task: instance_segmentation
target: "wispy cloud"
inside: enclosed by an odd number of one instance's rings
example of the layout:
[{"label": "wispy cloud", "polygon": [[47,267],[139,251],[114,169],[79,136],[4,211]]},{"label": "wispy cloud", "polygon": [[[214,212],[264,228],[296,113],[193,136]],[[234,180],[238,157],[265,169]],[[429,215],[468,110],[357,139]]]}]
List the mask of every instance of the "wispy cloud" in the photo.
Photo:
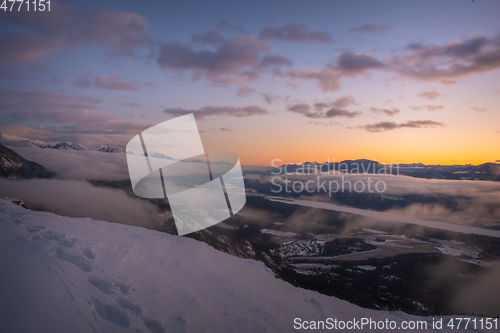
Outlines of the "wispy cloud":
[{"label": "wispy cloud", "polygon": [[393,116],[398,113],[400,112],[400,110],[395,108],[391,109],[376,108],[372,107],[371,106],[370,111],[376,113],[381,113],[389,116]]},{"label": "wispy cloud", "polygon": [[102,101],[90,97],[60,94],[41,90],[37,91],[0,91],[0,110],[5,111],[12,111],[5,118],[12,122],[17,122],[36,121],[50,124],[43,128],[43,133],[36,133],[32,131],[30,137],[42,138],[47,137],[60,137],[61,134],[104,134],[108,135],[119,134],[121,135],[134,133],[145,129],[148,125],[136,122],[123,122],[121,117],[111,116],[107,114],[95,111],[94,110],[101,108],[97,105]]},{"label": "wispy cloud", "polygon": [[134,108],[137,107],[141,106],[141,104],[133,102],[118,102],[120,103],[116,103],[121,106],[126,106]]},{"label": "wispy cloud", "polygon": [[[50,142],[78,142],[84,144],[100,144],[125,145],[127,141],[125,135],[116,135],[116,133],[81,133],[69,130],[60,129],[53,127],[40,126],[36,129],[25,126],[13,124],[0,125],[0,133],[20,137],[36,140],[40,140]],[[150,126],[147,124],[142,130]],[[127,134],[131,135],[135,133],[134,132]],[[135,134],[141,130],[139,128]]]},{"label": "wispy cloud", "polygon": [[54,132],[42,126],[36,129],[25,126],[18,125],[14,124],[7,125],[0,125],[0,133],[5,134],[11,135],[19,137],[24,137],[32,139],[42,139],[40,140],[48,139],[52,139],[56,136]]},{"label": "wispy cloud", "polygon": [[370,132],[380,132],[392,130],[402,128],[415,128],[413,129],[422,128],[426,128],[443,127],[444,125],[443,123],[430,120],[418,120],[414,121],[409,121],[405,123],[400,123],[398,124],[394,122],[380,122],[375,124],[371,124],[360,127]]},{"label": "wispy cloud", "polygon": [[478,112],[483,112],[487,110],[486,108],[482,107],[472,107],[469,109],[471,109]]},{"label": "wispy cloud", "polygon": [[420,111],[424,110],[429,111],[434,111],[443,109],[445,107],[442,105],[422,105],[420,106],[410,106],[411,109],[416,111]]},{"label": "wispy cloud", "polygon": [[246,117],[253,116],[266,115],[270,112],[266,109],[254,105],[252,106],[239,107],[225,106],[207,106],[200,108],[196,110],[191,110],[180,108],[169,108],[162,111],[168,115],[175,116],[181,116],[186,114],[193,113],[197,119],[203,119],[211,117],[231,116],[238,117]]},{"label": "wispy cloud", "polygon": [[287,108],[291,112],[301,114],[309,118],[331,118],[340,117],[353,118],[361,114],[360,112],[349,111],[346,107],[355,103],[354,97],[350,96],[344,96],[331,103],[316,103],[312,106],[304,102],[291,105]]},{"label": "wispy cloud", "polygon": [[84,75],[78,77],[73,81],[74,85],[79,87],[86,88],[105,89],[110,90],[133,91],[137,91],[140,86],[140,80],[128,81],[124,80],[118,76],[109,76],[109,75],[93,77]]},{"label": "wispy cloud", "polygon": [[273,93],[262,93],[260,94],[264,100],[267,104],[271,105],[275,100],[280,99],[280,97],[272,94]]},{"label": "wispy cloud", "polygon": [[433,100],[439,97],[446,96],[436,91],[423,91],[416,95],[419,97],[421,97],[429,100]]},{"label": "wispy cloud", "polygon": [[101,113],[86,110],[76,111],[24,111],[12,113],[7,116],[10,121],[25,121],[36,120],[43,123],[48,122],[52,125],[43,129],[52,133],[51,137],[56,137],[62,134],[80,133],[83,134],[106,134],[110,135],[121,134],[131,134],[139,132],[151,125],[135,122],[123,122],[121,117],[116,117]]},{"label": "wispy cloud", "polygon": [[319,31],[311,31],[307,29],[306,25],[294,24],[291,24],[280,27],[275,25],[263,29],[259,35],[260,38],[265,39],[271,39],[284,41],[291,42],[329,42],[332,40],[332,36],[330,33]]},{"label": "wispy cloud", "polygon": [[255,89],[248,87],[248,85],[246,84],[244,84],[237,88],[236,92],[238,97],[245,97],[253,95],[255,93]]},{"label": "wispy cloud", "polygon": [[121,118],[101,113],[86,110],[74,111],[47,111],[33,110],[31,111],[27,111],[12,113],[7,116],[10,120],[16,121],[27,120],[37,120],[43,122],[52,122],[55,124],[84,123],[89,123],[104,122],[115,121]]}]

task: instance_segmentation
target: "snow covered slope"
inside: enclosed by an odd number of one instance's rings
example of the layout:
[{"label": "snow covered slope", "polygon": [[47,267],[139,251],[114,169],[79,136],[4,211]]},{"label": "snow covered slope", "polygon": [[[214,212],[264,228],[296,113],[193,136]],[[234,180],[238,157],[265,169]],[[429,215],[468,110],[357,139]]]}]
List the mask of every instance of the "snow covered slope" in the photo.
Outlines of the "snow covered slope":
[{"label": "snow covered slope", "polygon": [[219,332],[293,332],[294,318],[305,320],[324,320],[329,317],[347,320],[364,317],[380,320],[422,320],[399,312],[386,312],[364,309],[341,300],[311,291],[300,289],[278,279],[260,262],[237,258],[215,250],[204,243],[141,228],[87,219],[67,218],[48,213],[31,211],[12,203],[12,199],[0,198],[0,332],[51,332]]}]

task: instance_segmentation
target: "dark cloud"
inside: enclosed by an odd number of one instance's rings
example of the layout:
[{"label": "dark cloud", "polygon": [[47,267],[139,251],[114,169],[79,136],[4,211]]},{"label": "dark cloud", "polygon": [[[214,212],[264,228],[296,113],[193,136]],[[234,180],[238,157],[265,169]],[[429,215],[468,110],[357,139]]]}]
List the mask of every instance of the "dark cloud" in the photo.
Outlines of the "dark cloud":
[{"label": "dark cloud", "polygon": [[286,56],[280,55],[266,55],[261,58],[260,64],[259,62],[258,67],[259,68],[273,67],[280,66],[292,66],[293,64],[292,60]]},{"label": "dark cloud", "polygon": [[290,79],[292,85],[296,85],[295,80],[299,79],[306,80],[316,80],[324,92],[333,92],[339,90],[341,86],[340,81],[342,78],[351,77],[368,72],[370,70],[380,69],[384,68],[384,64],[371,55],[359,53],[343,52],[336,58],[337,66],[329,66],[320,70],[315,70],[310,68],[306,68],[298,70],[292,70],[279,74]]},{"label": "dark cloud", "polygon": [[444,108],[444,106],[440,105],[422,105],[420,106],[410,106],[411,109],[417,111],[425,110],[429,111],[433,111],[440,110]]},{"label": "dark cloud", "polygon": [[314,119],[322,118],[326,119],[328,118],[341,117],[352,118],[360,115],[360,112],[356,112],[350,111],[344,108],[355,103],[354,97],[350,96],[344,96],[331,103],[314,103],[314,109],[307,103],[300,103],[289,106],[288,110],[295,113],[301,114],[309,118],[316,118]]},{"label": "dark cloud", "polygon": [[360,115],[360,112],[354,112],[343,109],[337,108],[334,107],[326,111],[324,118],[343,117],[352,118],[357,116]]},{"label": "dark cloud", "polygon": [[296,113],[305,114],[310,112],[311,111],[311,107],[309,104],[305,103],[297,103],[299,104],[295,104],[289,107],[288,110]]},{"label": "dark cloud", "polygon": [[358,53],[342,52],[337,58],[337,68],[347,71],[354,72],[362,72],[370,69],[374,69],[379,68],[384,66],[383,63],[378,60],[372,56],[367,54]]},{"label": "dark cloud", "polygon": [[314,104],[314,108],[318,111],[320,111],[327,107],[328,107],[329,104],[324,102],[318,102]]},{"label": "dark cloud", "polygon": [[426,99],[433,100],[437,98],[445,95],[438,93],[440,92],[434,91],[423,91],[416,95],[418,96]]},{"label": "dark cloud", "polygon": [[181,116],[186,114],[193,113],[197,119],[203,119],[213,117],[226,116],[245,117],[262,115],[266,115],[269,113],[267,109],[262,108],[258,106],[253,105],[253,106],[240,107],[224,106],[207,106],[200,108],[197,110],[191,110],[179,108],[169,108],[162,111],[168,115],[175,116]]},{"label": "dark cloud", "polygon": [[482,73],[494,70],[500,68],[500,38],[474,37],[459,41],[455,41],[442,45],[427,45],[415,43],[409,45],[406,49],[409,53],[398,57],[394,57],[390,62],[391,68],[404,76],[426,81],[440,81],[446,84],[452,84],[454,79],[470,75]]},{"label": "dark cloud", "polygon": [[347,32],[351,33],[355,32],[362,33],[375,33],[387,31],[390,27],[387,25],[379,25],[369,24],[366,24],[362,25],[353,27],[346,31]]},{"label": "dark cloud", "polygon": [[137,13],[115,11],[107,8],[75,10],[68,5],[57,2],[51,4],[51,11],[37,12],[30,11],[0,12],[0,18],[16,28],[0,33],[0,58],[5,63],[12,64],[25,61],[33,62],[62,50],[72,48],[80,44],[98,45],[107,48],[110,56],[126,56],[135,57],[135,48],[142,46],[152,46],[151,40],[146,36],[148,25],[147,19]]},{"label": "dark cloud", "polygon": [[285,56],[281,56],[272,54],[270,44],[254,36],[249,37],[243,36],[237,36],[227,39],[221,36],[218,44],[206,49],[202,49],[196,48],[181,41],[173,41],[162,45],[159,51],[159,55],[156,61],[160,68],[174,70],[190,70],[193,74],[193,79],[199,79],[203,77],[219,84],[237,84],[247,80],[254,80],[258,78],[262,70],[268,67],[284,66],[290,66],[292,62]]},{"label": "dark cloud", "polygon": [[[414,43],[406,47],[402,55],[395,56],[388,60],[382,61],[368,54],[344,52],[337,56],[335,65],[331,65],[319,70],[308,68],[296,69],[283,72],[275,72],[276,75],[290,79],[287,85],[298,88],[297,80],[316,80],[324,92],[332,92],[340,89],[342,79],[366,73],[375,70],[383,70],[398,74],[403,78],[410,78],[425,81],[433,81],[448,85],[457,84],[457,78],[492,71],[500,68],[500,35],[495,38],[478,37],[466,39],[461,41],[455,41],[442,45],[427,45]],[[421,97],[431,99],[443,95],[437,95],[433,92],[425,92]]]},{"label": "dark cloud", "polygon": [[290,24],[282,27],[279,27],[274,25],[263,29],[259,35],[260,38],[265,39],[270,39],[286,41],[291,42],[331,42],[332,36],[330,33],[318,31],[309,31],[305,25],[294,24]]},{"label": "dark cloud", "polygon": [[500,160],[497,160],[494,162],[499,163],[500,163]]},{"label": "dark cloud", "polygon": [[378,113],[382,113],[389,116],[393,116],[398,113],[400,112],[400,110],[395,108],[391,109],[376,108],[372,107],[370,109],[371,112]]},{"label": "dark cloud", "polygon": [[90,110],[99,109],[100,100],[93,97],[70,95],[55,93],[41,89],[34,91],[15,91],[11,90],[5,91],[0,91],[0,110],[25,110],[29,111],[42,110],[58,111],[65,110],[77,110],[86,109]]},{"label": "dark cloud", "polygon": [[380,132],[402,128],[426,128],[443,127],[444,125],[443,123],[430,120],[419,120],[415,121],[410,121],[403,123],[398,124],[394,122],[379,122],[379,123],[367,125],[360,127],[370,132]]}]

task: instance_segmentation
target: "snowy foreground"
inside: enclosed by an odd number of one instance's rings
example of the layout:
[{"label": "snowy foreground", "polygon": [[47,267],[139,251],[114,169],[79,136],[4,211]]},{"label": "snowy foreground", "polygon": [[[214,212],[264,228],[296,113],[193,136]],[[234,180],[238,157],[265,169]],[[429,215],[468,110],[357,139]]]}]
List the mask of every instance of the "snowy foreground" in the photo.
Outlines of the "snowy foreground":
[{"label": "snowy foreground", "polygon": [[[12,203],[12,199],[0,198],[0,332],[47,332],[54,333],[65,332],[294,332],[294,318],[310,321],[331,319],[346,320],[369,318],[376,320],[394,320],[399,324],[405,320],[428,320],[430,330],[432,319],[412,316],[399,312],[386,312],[364,309],[336,298],[297,288],[277,278],[260,262],[237,258],[215,250],[201,242],[141,228],[87,219],[69,218],[43,212],[34,212]],[[365,328],[354,332],[371,332],[376,331]]]}]

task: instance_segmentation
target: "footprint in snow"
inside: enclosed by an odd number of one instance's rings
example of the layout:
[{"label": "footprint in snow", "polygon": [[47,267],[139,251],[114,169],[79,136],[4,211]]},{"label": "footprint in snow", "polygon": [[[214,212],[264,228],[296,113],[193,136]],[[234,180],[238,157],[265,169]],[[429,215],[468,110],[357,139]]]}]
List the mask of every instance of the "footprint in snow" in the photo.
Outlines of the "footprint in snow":
[{"label": "footprint in snow", "polygon": [[68,253],[63,251],[63,250],[59,248],[57,249],[56,250],[56,257],[63,260],[67,261],[76,266],[83,271],[88,272],[92,271],[92,268],[90,263],[88,260],[81,256]]}]

